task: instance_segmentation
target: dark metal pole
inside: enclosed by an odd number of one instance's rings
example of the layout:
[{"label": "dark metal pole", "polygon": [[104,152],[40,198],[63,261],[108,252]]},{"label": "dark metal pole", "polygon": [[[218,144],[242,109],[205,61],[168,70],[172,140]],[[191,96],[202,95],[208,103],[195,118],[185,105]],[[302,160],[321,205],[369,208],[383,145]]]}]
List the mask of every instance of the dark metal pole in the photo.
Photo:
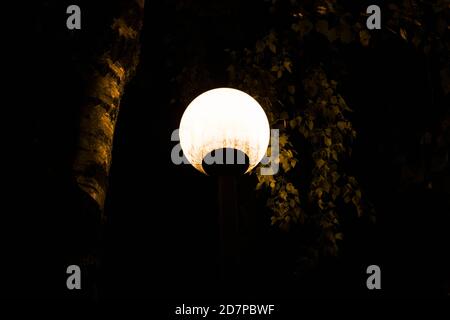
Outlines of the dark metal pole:
[{"label": "dark metal pole", "polygon": [[239,240],[239,214],[237,196],[237,178],[232,175],[223,175],[218,177],[219,222],[220,234],[220,278],[226,284],[231,284],[235,278],[240,259]]}]

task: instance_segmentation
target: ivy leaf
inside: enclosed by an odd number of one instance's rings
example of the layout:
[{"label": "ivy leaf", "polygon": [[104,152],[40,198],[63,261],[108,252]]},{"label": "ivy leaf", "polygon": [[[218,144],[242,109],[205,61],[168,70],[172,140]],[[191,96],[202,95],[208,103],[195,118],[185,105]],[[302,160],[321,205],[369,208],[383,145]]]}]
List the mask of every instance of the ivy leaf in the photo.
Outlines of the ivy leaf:
[{"label": "ivy leaf", "polygon": [[286,191],[291,192],[294,188],[293,184],[292,183],[288,183],[286,186]]},{"label": "ivy leaf", "polygon": [[330,100],[331,103],[333,104],[337,104],[338,102],[338,101],[336,96],[332,96]]},{"label": "ivy leaf", "polygon": [[296,32],[300,31],[301,25],[300,23],[294,23],[291,25],[291,29]]},{"label": "ivy leaf", "polygon": [[276,54],[277,49],[275,45],[276,44],[270,43],[268,45],[271,52],[275,54]]},{"label": "ivy leaf", "polygon": [[316,160],[316,165],[319,169],[323,167],[325,164],[326,163],[325,160],[321,159],[317,159],[319,160]]},{"label": "ivy leaf", "polygon": [[331,153],[333,160],[338,161],[338,156],[336,151],[334,149]]},{"label": "ivy leaf", "polygon": [[353,110],[350,108],[348,106],[344,99],[343,100],[342,96],[338,95],[338,100],[339,104],[344,110],[352,112]]},{"label": "ivy leaf", "polygon": [[281,147],[283,147],[287,144],[288,140],[288,136],[285,134],[283,134],[279,136],[279,143]]},{"label": "ivy leaf", "polygon": [[[337,173],[336,171],[332,173],[332,179],[333,183],[337,183],[336,182],[340,177],[339,173]],[[336,190],[339,191],[339,188]]]},{"label": "ivy leaf", "polygon": [[296,166],[297,160],[296,159],[292,159],[290,163],[292,168],[294,168]]},{"label": "ivy leaf", "polygon": [[342,42],[346,44],[350,43],[353,39],[352,38],[352,34],[350,26],[346,23],[342,23],[340,26],[340,38]]},{"label": "ivy leaf", "polygon": [[295,208],[296,207],[296,203],[294,199],[290,199],[289,204],[291,208]]},{"label": "ivy leaf", "polygon": [[280,115],[280,120],[287,120],[289,117],[288,113],[285,111],[283,111]]},{"label": "ivy leaf", "polygon": [[321,198],[318,202],[318,205],[321,210],[325,209],[325,204],[323,200]]},{"label": "ivy leaf", "polygon": [[407,34],[406,30],[402,28],[400,28],[400,36],[406,41],[408,41]]},{"label": "ivy leaf", "polygon": [[271,219],[271,225],[275,225],[277,223],[278,219],[278,217],[272,216]]},{"label": "ivy leaf", "polygon": [[297,120],[295,119],[290,120],[289,122],[291,129],[294,129],[297,125]]},{"label": "ivy leaf", "polygon": [[263,52],[265,48],[265,45],[263,41],[258,40],[256,44],[256,52],[259,53]]},{"label": "ivy leaf", "polygon": [[369,32],[366,30],[361,30],[359,33],[360,41],[361,45],[365,47],[367,47],[369,46],[370,36]]},{"label": "ivy leaf", "polygon": [[293,24],[291,27],[293,31],[300,33],[300,36],[303,37],[310,32],[313,28],[313,24],[307,19],[305,19],[300,22],[301,23]]},{"label": "ivy leaf", "polygon": [[283,65],[286,70],[288,70],[289,73],[292,73],[292,62],[288,60],[285,60]]},{"label": "ivy leaf", "polygon": [[331,42],[337,41],[335,40],[339,37],[338,36],[336,28],[331,28],[328,32],[327,37],[328,35],[328,40]]},{"label": "ivy leaf", "polygon": [[257,185],[256,186],[256,190],[260,190],[262,187],[264,183],[262,180],[260,183],[259,181]]},{"label": "ivy leaf", "polygon": [[344,131],[346,128],[346,122],[342,121],[338,121],[337,124],[337,126],[339,130]]},{"label": "ivy leaf", "polygon": [[327,12],[327,7],[323,6],[324,5],[319,5],[316,10],[318,11],[316,12],[320,15],[325,15]]},{"label": "ivy leaf", "polygon": [[412,41],[413,45],[417,48],[418,48],[422,41],[421,36],[417,33],[416,33],[413,38]]},{"label": "ivy leaf", "polygon": [[294,95],[296,91],[295,85],[290,85],[289,87],[288,85],[288,90],[289,94]]},{"label": "ivy leaf", "polygon": [[328,21],[322,19],[316,22],[316,31],[326,36],[328,36]]},{"label": "ivy leaf", "polygon": [[356,209],[357,209],[358,218],[359,217],[361,217],[363,213],[363,209],[359,206],[358,205]]},{"label": "ivy leaf", "polygon": [[289,161],[290,160],[283,157],[282,166],[283,170],[286,172],[287,172],[291,169]]},{"label": "ivy leaf", "polygon": [[279,69],[277,73],[277,78],[280,79],[282,77],[283,73],[281,69]]},{"label": "ivy leaf", "polygon": [[323,190],[321,188],[317,188],[315,192],[318,199],[321,199],[323,194]]}]

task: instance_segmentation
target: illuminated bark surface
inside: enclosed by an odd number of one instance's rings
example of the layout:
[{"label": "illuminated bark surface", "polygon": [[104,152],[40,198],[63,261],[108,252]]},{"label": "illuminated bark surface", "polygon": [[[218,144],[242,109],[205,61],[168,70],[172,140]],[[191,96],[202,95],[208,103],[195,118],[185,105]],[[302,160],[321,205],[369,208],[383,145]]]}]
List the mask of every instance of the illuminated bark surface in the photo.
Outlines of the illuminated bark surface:
[{"label": "illuminated bark surface", "polygon": [[143,22],[144,0],[122,1],[122,10],[119,16],[114,17],[108,36],[112,39],[110,45],[94,59],[93,63],[90,67],[86,81],[88,85],[86,98],[81,108],[79,143],[77,149],[73,170],[77,183],[81,189],[94,199],[99,209],[103,212],[108,183],[108,177],[111,165],[114,130],[116,125],[121,99],[126,85],[134,75],[139,59],[139,37]]}]

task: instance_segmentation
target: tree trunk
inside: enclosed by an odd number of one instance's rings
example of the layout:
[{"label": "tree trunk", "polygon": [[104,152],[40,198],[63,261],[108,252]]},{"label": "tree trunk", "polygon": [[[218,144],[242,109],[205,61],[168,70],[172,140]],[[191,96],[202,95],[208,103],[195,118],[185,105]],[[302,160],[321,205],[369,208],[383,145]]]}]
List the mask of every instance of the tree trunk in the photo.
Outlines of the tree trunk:
[{"label": "tree trunk", "polygon": [[79,142],[76,151],[73,172],[77,185],[94,200],[103,218],[104,205],[108,184],[108,179],[112,158],[113,137],[119,111],[120,103],[126,85],[134,75],[139,60],[140,44],[140,32],[143,24],[144,0],[121,0],[120,5],[121,11],[113,18],[107,39],[110,39],[103,51],[94,56],[93,62],[89,67],[86,82],[88,87],[85,101],[81,107]]},{"label": "tree trunk", "polygon": [[[105,33],[100,34],[101,49],[96,51],[91,57],[90,62],[81,66],[86,88],[82,102],[79,107],[79,125],[78,142],[75,149],[72,171],[72,175],[75,186],[75,201],[72,209],[76,215],[73,219],[76,223],[71,222],[71,231],[75,233],[71,248],[66,257],[66,265],[75,264],[80,266],[82,271],[82,289],[79,296],[95,300],[99,298],[101,286],[99,274],[100,264],[100,253],[103,224],[105,220],[104,208],[108,185],[108,180],[112,159],[113,138],[121,101],[125,87],[134,75],[139,61],[140,45],[140,33],[143,25],[144,5],[144,0],[119,0],[117,10],[110,18],[110,24]],[[95,30],[87,29],[93,36],[97,36]],[[73,293],[69,291],[69,297],[76,297]]]}]

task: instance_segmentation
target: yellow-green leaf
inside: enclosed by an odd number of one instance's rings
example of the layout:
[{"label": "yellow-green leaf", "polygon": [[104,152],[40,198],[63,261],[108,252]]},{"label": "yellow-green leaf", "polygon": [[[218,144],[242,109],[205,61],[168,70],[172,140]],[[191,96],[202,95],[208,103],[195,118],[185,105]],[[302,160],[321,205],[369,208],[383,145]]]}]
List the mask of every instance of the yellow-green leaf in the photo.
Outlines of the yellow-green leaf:
[{"label": "yellow-green leaf", "polygon": [[296,204],[295,200],[293,199],[291,199],[289,203],[291,208],[295,208]]},{"label": "yellow-green leaf", "polygon": [[360,40],[361,44],[365,47],[369,46],[369,41],[371,36],[367,30],[362,30],[359,32]]},{"label": "yellow-green leaf", "polygon": [[277,50],[277,49],[275,45],[276,44],[270,43],[268,44],[270,51],[272,51],[275,55]]},{"label": "yellow-green leaf", "polygon": [[296,165],[297,161],[296,159],[292,159],[291,162],[291,166],[293,169]]},{"label": "yellow-green leaf", "polygon": [[279,143],[281,147],[283,147],[287,144],[288,140],[288,136],[285,134],[283,134],[279,136]]},{"label": "yellow-green leaf", "polygon": [[327,36],[328,32],[328,21],[324,20],[318,20],[316,24],[316,31],[323,34]]},{"label": "yellow-green leaf", "polygon": [[405,29],[401,28],[400,29],[400,36],[406,41],[408,40],[407,35],[407,33]]},{"label": "yellow-green leaf", "polygon": [[291,192],[293,189],[294,188],[292,183],[288,183],[286,186],[286,190],[289,192]]},{"label": "yellow-green leaf", "polygon": [[282,163],[282,167],[285,172],[288,172],[291,168],[287,159],[284,158],[283,162]]},{"label": "yellow-green leaf", "polygon": [[346,128],[346,123],[343,121],[338,121],[337,124],[338,129],[342,131]]},{"label": "yellow-green leaf", "polygon": [[330,100],[331,103],[333,104],[337,104],[338,100],[337,102],[337,97],[336,96],[332,96]]},{"label": "yellow-green leaf", "polygon": [[290,85],[289,84],[288,89],[289,94],[294,95],[296,91],[296,89],[294,85]]},{"label": "yellow-green leaf", "polygon": [[259,40],[260,41],[257,41],[256,45],[256,49],[257,53],[261,53],[264,49],[265,47],[264,42]]},{"label": "yellow-green leaf", "polygon": [[331,153],[333,160],[338,161],[338,158],[337,153],[334,149]]},{"label": "yellow-green leaf", "polygon": [[282,77],[283,73],[281,69],[279,71],[278,69],[277,76],[278,79]]},{"label": "yellow-green leaf", "polygon": [[287,60],[285,60],[283,66],[284,66],[286,70],[288,70],[289,73],[292,73],[292,67],[291,69],[292,64],[291,61]]},{"label": "yellow-green leaf", "polygon": [[332,28],[328,30],[328,35],[327,33],[328,39],[330,42],[334,42],[337,38],[337,32],[336,28]]},{"label": "yellow-green leaf", "polygon": [[317,161],[316,159],[316,165],[319,169],[323,167],[324,166],[326,162],[322,159],[318,159]]},{"label": "yellow-green leaf", "polygon": [[352,40],[352,35],[350,26],[346,23],[342,23],[340,26],[340,38],[343,43],[347,44],[351,42]]},{"label": "yellow-green leaf", "polygon": [[291,129],[294,129],[296,127],[297,123],[296,119],[293,119],[289,121],[289,122]]}]

